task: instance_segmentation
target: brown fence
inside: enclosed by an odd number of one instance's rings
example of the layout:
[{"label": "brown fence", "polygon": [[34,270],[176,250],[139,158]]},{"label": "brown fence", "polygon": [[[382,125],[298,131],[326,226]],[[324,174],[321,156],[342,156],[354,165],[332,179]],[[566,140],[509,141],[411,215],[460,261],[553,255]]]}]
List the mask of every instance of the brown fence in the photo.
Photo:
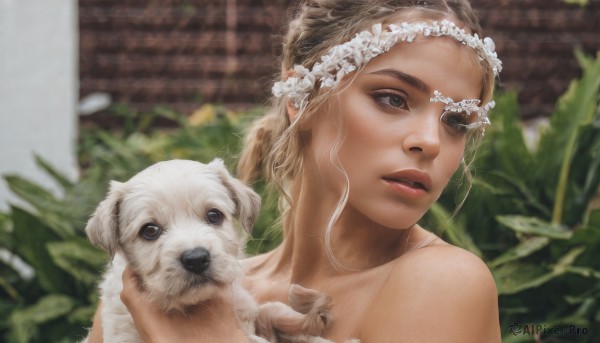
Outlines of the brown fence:
[{"label": "brown fence", "polygon": [[[287,8],[295,1],[276,0],[79,0],[80,56],[80,96],[99,91],[110,93],[115,102],[127,103],[138,109],[147,109],[158,104],[165,104],[186,114],[205,102],[216,102],[245,107],[264,103],[276,65],[275,59],[280,27],[285,20]],[[580,70],[572,52],[578,47],[590,54],[600,50],[600,0],[593,0],[585,7],[570,5],[558,0],[471,0],[480,17],[484,31],[495,39],[499,55],[505,64],[500,83],[507,89],[519,89],[523,116],[527,118],[549,114],[558,95],[566,89],[570,80],[579,75]]]}]

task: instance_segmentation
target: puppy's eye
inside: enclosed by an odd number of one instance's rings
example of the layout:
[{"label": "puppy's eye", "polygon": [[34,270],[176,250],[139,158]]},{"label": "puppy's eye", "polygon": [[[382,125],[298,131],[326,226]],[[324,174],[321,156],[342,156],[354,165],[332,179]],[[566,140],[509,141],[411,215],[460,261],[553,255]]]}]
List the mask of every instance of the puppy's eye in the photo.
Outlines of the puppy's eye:
[{"label": "puppy's eye", "polygon": [[223,213],[217,209],[213,208],[213,209],[208,210],[206,214],[206,219],[208,223],[216,225],[221,224],[222,220],[223,222],[224,217]]},{"label": "puppy's eye", "polygon": [[140,231],[140,235],[145,239],[148,240],[154,240],[158,238],[162,232],[162,229],[158,226],[157,225],[152,223],[148,223],[143,226]]}]

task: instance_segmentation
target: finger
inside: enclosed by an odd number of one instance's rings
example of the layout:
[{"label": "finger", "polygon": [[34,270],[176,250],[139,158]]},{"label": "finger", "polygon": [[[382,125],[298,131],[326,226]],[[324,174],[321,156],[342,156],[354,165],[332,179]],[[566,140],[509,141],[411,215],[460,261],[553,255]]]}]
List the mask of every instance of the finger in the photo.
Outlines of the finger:
[{"label": "finger", "polygon": [[141,294],[137,286],[136,277],[130,267],[126,267],[124,271],[122,276],[123,288],[120,294],[121,301],[129,308],[131,303],[135,303],[136,299],[140,298]]}]

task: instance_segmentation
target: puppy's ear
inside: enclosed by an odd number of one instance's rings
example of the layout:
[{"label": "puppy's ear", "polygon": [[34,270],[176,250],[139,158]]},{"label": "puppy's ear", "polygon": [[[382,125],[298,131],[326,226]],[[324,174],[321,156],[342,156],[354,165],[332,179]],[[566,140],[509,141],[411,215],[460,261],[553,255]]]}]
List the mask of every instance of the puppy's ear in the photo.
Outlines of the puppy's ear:
[{"label": "puppy's ear", "polygon": [[250,233],[252,232],[252,228],[258,216],[260,210],[261,200],[260,196],[251,188],[232,176],[230,174],[224,165],[223,160],[219,159],[215,159],[207,165],[217,172],[222,182],[229,191],[236,206],[236,212],[235,214],[246,232]]},{"label": "puppy's ear", "polygon": [[95,245],[105,250],[112,256],[115,254],[118,244],[119,204],[122,198],[122,193],[121,189],[123,184],[115,181],[111,181],[109,191],[106,197],[98,206],[92,216],[89,220],[85,229],[89,239]]}]

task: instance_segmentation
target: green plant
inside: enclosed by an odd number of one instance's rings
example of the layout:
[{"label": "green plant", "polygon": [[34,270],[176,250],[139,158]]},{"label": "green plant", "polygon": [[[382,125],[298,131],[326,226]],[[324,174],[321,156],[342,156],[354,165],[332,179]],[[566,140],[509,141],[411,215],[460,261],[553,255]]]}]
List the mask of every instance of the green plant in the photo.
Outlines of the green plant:
[{"label": "green plant", "polygon": [[[83,231],[87,219],[106,192],[109,180],[124,181],[140,170],[157,161],[171,159],[190,159],[207,162],[218,155],[231,167],[235,161],[240,144],[241,133],[246,124],[240,117],[221,106],[206,105],[189,118],[164,108],[157,108],[150,112],[138,113],[124,106],[112,109],[124,122],[121,130],[108,131],[94,127],[82,127],[79,149],[79,160],[83,168],[78,182],[70,182],[41,158],[36,158],[38,165],[60,185],[64,195],[57,197],[44,188],[16,175],[5,176],[6,181],[12,191],[28,204],[24,207],[12,206],[9,213],[0,213],[0,248],[26,262],[36,272],[33,277],[24,276],[10,261],[0,260],[0,340],[13,343],[38,342],[70,342],[83,338],[97,304],[98,294],[96,285],[108,255],[89,244]],[[248,246],[251,253],[271,249],[279,238],[277,234],[269,234],[274,218],[271,202],[265,201],[263,212],[255,227],[255,239],[250,239]],[[168,129],[152,129],[152,122],[167,118],[173,125]],[[246,114],[247,120],[252,116],[251,112]]]},{"label": "green plant", "polygon": [[106,256],[88,243],[81,233],[81,223],[85,223],[88,201],[87,192],[78,184],[74,184],[63,178],[51,167],[41,159],[37,158],[38,165],[45,170],[59,182],[65,191],[65,198],[60,200],[46,190],[37,185],[17,176],[9,176],[5,178],[12,191],[28,202],[27,209],[12,205],[10,213],[0,215],[3,230],[0,247],[26,262],[36,272],[32,277],[28,277],[11,263],[2,263],[0,275],[0,290],[8,296],[0,298],[0,314],[4,319],[0,325],[0,331],[7,342],[21,342],[40,341],[40,334],[43,333],[43,340],[61,342],[66,337],[81,337],[95,309],[97,296],[94,286],[102,266],[106,261]]},{"label": "green plant", "polygon": [[584,7],[588,5],[589,4],[589,0],[564,0],[562,1],[568,4],[577,5],[581,7]]},{"label": "green plant", "polygon": [[506,342],[521,341],[553,341],[564,338],[556,335],[514,335],[508,331],[511,324],[536,324],[551,328],[569,325],[586,328],[587,334],[569,338],[579,341],[594,342],[600,340],[600,260],[596,257],[600,247],[600,114],[598,105],[600,98],[600,58],[593,59],[576,53],[584,71],[582,78],[573,82],[565,94],[558,101],[548,126],[543,131],[536,148],[530,149],[525,145],[515,93],[508,93],[496,97],[498,105],[493,114],[493,124],[487,132],[474,167],[475,177],[471,194],[458,215],[450,222],[450,214],[456,201],[447,194],[428,216],[428,226],[441,228],[440,233],[454,243],[472,251],[487,261],[498,286],[503,335]]}]

